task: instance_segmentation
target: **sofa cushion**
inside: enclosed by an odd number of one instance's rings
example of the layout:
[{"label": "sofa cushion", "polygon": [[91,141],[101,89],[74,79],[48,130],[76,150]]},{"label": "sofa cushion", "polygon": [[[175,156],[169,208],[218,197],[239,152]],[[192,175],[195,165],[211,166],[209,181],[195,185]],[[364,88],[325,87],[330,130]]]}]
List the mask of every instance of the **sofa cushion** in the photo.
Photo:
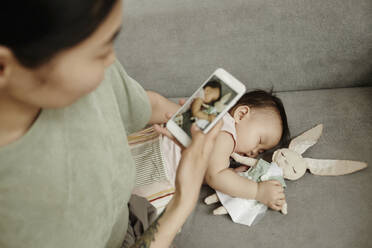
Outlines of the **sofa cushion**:
[{"label": "sofa cushion", "polygon": [[176,248],[191,247],[282,247],[291,248],[336,247],[340,248],[359,247],[371,247],[372,216],[371,212],[372,204],[372,138],[372,87],[303,91],[277,93],[283,101],[287,112],[292,138],[298,135],[319,123],[324,123],[323,133],[318,142],[303,154],[304,157],[324,159],[339,159],[365,161],[370,165],[367,169],[350,175],[331,177],[317,176],[306,173],[303,178],[296,181],[287,181],[286,196],[288,204],[288,215],[284,216],[278,212],[268,211],[262,220],[254,226],[250,227],[233,223],[229,216],[213,216],[212,212],[219,204],[208,206],[203,203],[203,198],[215,192],[207,186],[203,187],[199,201],[194,211],[175,240]]},{"label": "sofa cushion", "polygon": [[260,0],[242,1],[206,0],[202,1],[194,0],[183,1],[165,0],[144,1],[140,0],[126,0],[124,6],[123,32],[116,45],[119,60],[123,63],[129,74],[141,83],[145,88],[157,91],[168,97],[191,95],[196,88],[217,68],[221,67],[230,72],[249,87],[267,89],[274,87],[274,91],[282,91],[372,85],[371,71],[372,65],[372,0],[345,0],[331,1],[315,0],[311,1],[287,0]]}]

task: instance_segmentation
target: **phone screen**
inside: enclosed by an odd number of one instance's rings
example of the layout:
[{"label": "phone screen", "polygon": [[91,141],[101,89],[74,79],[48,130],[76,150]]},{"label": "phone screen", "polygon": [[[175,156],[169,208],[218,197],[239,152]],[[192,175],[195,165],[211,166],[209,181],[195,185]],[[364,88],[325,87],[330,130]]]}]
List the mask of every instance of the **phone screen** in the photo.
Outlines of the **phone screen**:
[{"label": "phone screen", "polygon": [[221,112],[226,109],[229,104],[234,98],[238,94],[232,89],[218,77],[214,75],[198,89],[198,91],[193,94],[192,98],[188,100],[186,104],[182,107],[182,111],[177,114],[172,120],[191,137],[190,127],[194,122],[200,129],[204,131]]}]

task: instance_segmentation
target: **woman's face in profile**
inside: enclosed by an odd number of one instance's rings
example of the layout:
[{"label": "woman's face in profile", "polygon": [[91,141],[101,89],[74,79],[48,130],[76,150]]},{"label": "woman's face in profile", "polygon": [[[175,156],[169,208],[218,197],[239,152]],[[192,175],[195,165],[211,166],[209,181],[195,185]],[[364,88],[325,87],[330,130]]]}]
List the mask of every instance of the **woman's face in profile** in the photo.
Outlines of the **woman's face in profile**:
[{"label": "woman's face in profile", "polygon": [[45,108],[52,108],[68,106],[83,96],[97,88],[104,78],[104,69],[115,61],[115,54],[113,48],[113,42],[121,27],[122,17],[122,1],[118,0],[109,14],[106,18],[90,36],[75,46],[62,51],[56,55],[47,63],[35,69],[30,69],[21,65],[14,57],[8,79],[4,87],[5,93],[18,100],[30,105]]}]

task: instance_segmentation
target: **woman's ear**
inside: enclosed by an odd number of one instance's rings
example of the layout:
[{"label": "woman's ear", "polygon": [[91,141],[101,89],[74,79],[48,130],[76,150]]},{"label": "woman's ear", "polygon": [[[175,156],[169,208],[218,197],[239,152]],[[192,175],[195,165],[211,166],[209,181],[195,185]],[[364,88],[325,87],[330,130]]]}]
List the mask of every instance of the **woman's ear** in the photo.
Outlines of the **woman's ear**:
[{"label": "woman's ear", "polygon": [[12,53],[11,50],[6,47],[0,45],[0,89],[5,87],[6,85],[9,81],[12,62],[14,58]]},{"label": "woman's ear", "polygon": [[233,117],[234,118],[236,123],[240,122],[245,116],[249,116],[251,112],[251,108],[249,106],[245,105],[241,105],[236,108],[234,112]]}]

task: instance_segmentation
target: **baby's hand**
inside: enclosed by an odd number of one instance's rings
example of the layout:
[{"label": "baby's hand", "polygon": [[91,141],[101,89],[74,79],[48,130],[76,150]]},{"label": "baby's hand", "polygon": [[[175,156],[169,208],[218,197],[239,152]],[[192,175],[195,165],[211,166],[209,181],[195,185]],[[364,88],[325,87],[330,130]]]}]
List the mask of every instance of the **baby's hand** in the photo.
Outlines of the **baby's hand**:
[{"label": "baby's hand", "polygon": [[255,199],[260,202],[277,211],[281,210],[283,205],[285,202],[285,197],[283,188],[279,181],[273,180],[269,180],[271,181],[265,181],[258,183],[256,198]]}]

